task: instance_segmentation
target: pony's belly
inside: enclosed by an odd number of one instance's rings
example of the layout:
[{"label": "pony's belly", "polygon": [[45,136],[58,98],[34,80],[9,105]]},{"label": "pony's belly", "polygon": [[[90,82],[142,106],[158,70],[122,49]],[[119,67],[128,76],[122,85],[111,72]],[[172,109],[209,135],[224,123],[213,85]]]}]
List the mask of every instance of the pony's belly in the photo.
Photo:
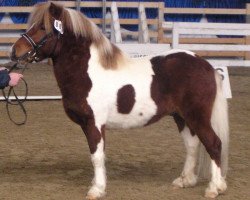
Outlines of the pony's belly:
[{"label": "pony's belly", "polygon": [[157,107],[153,101],[154,100],[150,100],[142,102],[138,103],[135,103],[135,104],[131,112],[127,114],[122,114],[118,112],[117,111],[117,107],[113,106],[110,110],[107,121],[106,126],[106,127],[110,129],[115,128],[122,128],[124,129],[133,128],[145,126],[153,116],[155,116],[157,111]]}]

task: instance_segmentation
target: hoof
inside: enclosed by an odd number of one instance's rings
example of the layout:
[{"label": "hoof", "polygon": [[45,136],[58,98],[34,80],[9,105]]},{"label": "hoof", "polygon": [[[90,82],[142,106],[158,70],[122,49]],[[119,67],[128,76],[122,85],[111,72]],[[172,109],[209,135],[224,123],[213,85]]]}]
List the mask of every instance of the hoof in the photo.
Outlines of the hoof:
[{"label": "hoof", "polygon": [[183,176],[185,177],[181,176],[179,177],[172,182],[172,184],[174,188],[174,189],[181,188],[192,187],[196,185],[197,181],[197,176],[193,175],[191,176]]},{"label": "hoof", "polygon": [[210,191],[206,190],[205,194],[205,198],[209,198],[213,199],[217,197],[218,196],[218,192],[216,191]]},{"label": "hoof", "polygon": [[105,197],[105,190],[102,188],[100,188],[96,186],[92,186],[90,190],[88,192],[86,198],[88,200],[96,200],[102,198],[104,195]]},{"label": "hoof", "polygon": [[218,188],[218,193],[221,194],[225,193],[225,192],[227,189],[227,185],[225,180],[223,180]]},{"label": "hoof", "polygon": [[98,198],[91,195],[87,195],[86,198],[86,200],[97,200]]},{"label": "hoof", "polygon": [[172,184],[173,188],[176,189],[183,188],[184,186],[183,182],[182,177],[179,177],[173,181]]},{"label": "hoof", "polygon": [[226,191],[227,187],[226,181],[224,179],[220,179],[220,181],[216,183],[212,182],[210,182],[208,187],[205,192],[205,197],[208,198],[216,198],[219,194],[223,194]]}]

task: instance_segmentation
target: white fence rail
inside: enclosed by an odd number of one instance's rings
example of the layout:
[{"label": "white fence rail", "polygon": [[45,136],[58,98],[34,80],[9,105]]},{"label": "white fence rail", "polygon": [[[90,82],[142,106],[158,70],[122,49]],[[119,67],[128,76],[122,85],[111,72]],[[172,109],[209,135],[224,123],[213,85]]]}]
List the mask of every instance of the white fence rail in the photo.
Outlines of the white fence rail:
[{"label": "white fence rail", "polygon": [[130,55],[130,56],[135,58],[138,57],[142,57],[152,55],[152,56],[157,55],[162,55],[171,49],[170,45],[168,44],[116,44],[121,50],[125,52]]},{"label": "white fence rail", "polygon": [[248,24],[235,24],[229,23],[231,24],[221,23],[186,23],[182,22],[168,23],[164,22],[162,27],[173,28],[172,43],[172,48],[183,49],[194,51],[202,50],[205,51],[250,51],[250,45],[242,44],[206,44],[180,44],[180,39],[181,35],[209,35],[216,36],[220,35],[241,36],[250,36],[250,25]]}]

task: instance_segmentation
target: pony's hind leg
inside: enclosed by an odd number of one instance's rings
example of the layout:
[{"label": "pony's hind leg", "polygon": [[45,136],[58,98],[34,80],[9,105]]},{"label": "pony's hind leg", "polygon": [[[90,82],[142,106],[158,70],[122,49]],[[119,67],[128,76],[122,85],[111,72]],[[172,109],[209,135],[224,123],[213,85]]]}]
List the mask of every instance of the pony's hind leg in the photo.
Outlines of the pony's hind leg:
[{"label": "pony's hind leg", "polygon": [[197,136],[191,134],[190,130],[181,117],[175,115],[174,118],[180,132],[183,138],[187,153],[185,162],[183,170],[180,176],[173,181],[173,186],[177,188],[191,187],[195,185],[197,182],[197,176],[195,173],[195,168],[197,160],[198,149],[199,145],[199,140]]},{"label": "pony's hind leg", "polygon": [[[200,123],[196,123],[196,128],[194,125],[194,129],[202,144],[203,144],[211,159],[211,163],[210,167],[211,173],[211,180],[208,187],[205,192],[205,197],[210,198],[214,198],[225,191],[227,188],[226,182],[224,178],[222,177],[221,166],[221,151],[222,143],[220,139],[215,133],[209,121],[204,120],[200,120]],[[205,168],[210,166],[206,166],[199,162],[200,168]]]},{"label": "pony's hind leg", "polygon": [[207,151],[210,156],[211,160],[211,164],[210,168],[211,172],[211,180],[208,187],[205,192],[205,197],[210,198],[214,198],[225,191],[227,189],[227,185],[225,180],[222,176],[221,167],[221,155],[222,143],[220,138],[216,135],[211,126],[206,129],[201,128],[205,130],[200,132],[201,133],[200,138]]}]

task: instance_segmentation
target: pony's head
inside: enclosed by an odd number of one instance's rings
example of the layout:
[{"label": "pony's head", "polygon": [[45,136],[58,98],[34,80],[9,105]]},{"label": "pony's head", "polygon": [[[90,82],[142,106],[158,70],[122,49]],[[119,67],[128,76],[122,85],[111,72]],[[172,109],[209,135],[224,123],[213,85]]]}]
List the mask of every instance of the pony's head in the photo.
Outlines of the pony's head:
[{"label": "pony's head", "polygon": [[14,61],[31,62],[35,60],[39,61],[51,56],[56,53],[58,45],[58,41],[62,33],[63,35],[63,26],[62,21],[64,21],[65,11],[62,6],[52,3],[42,3],[35,6],[34,10],[31,14],[29,20],[29,26],[26,33],[22,34],[21,36],[12,47],[11,58]]},{"label": "pony's head", "polygon": [[116,68],[118,59],[120,59],[121,53],[119,49],[109,42],[107,38],[103,35],[98,27],[92,22],[79,12],[72,9],[65,8],[59,4],[51,2],[37,4],[35,7],[29,18],[29,27],[26,32],[16,42],[13,46],[11,54],[11,59],[14,61],[30,62],[34,61],[40,61],[46,58],[58,55],[62,46],[62,42],[64,38],[70,40],[81,37],[95,45],[97,47],[101,63],[104,68]]}]

